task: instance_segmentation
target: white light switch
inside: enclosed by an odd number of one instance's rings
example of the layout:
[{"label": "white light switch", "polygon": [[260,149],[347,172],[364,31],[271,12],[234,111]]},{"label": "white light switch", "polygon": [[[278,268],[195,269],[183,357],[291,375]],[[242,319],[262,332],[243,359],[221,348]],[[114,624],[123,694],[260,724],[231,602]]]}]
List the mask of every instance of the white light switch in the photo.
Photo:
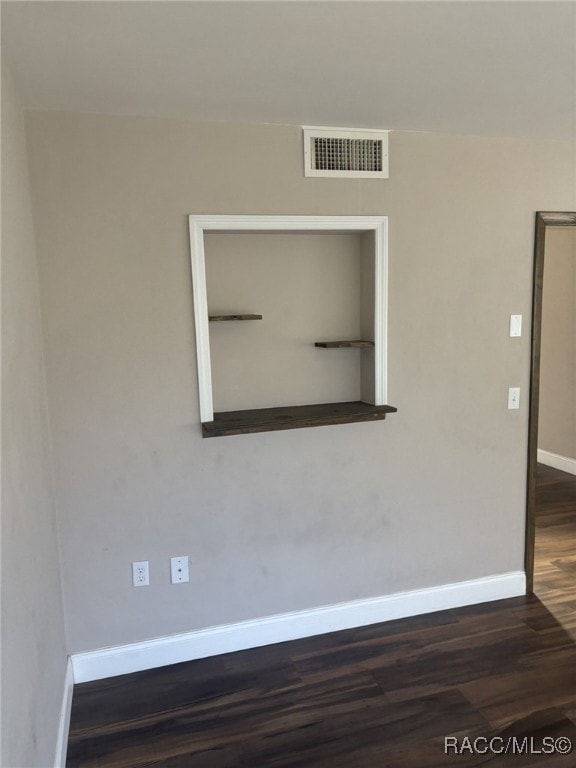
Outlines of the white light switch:
[{"label": "white light switch", "polygon": [[522,315],[510,315],[510,337],[520,337],[522,330]]},{"label": "white light switch", "polygon": [[508,394],[508,409],[519,409],[520,405],[520,387],[510,387]]}]

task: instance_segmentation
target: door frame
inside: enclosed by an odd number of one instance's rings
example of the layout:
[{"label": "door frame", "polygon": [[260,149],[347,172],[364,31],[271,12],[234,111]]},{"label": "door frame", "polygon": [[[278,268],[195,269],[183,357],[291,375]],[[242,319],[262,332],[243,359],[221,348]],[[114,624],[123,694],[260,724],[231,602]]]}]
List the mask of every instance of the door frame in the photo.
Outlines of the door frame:
[{"label": "door frame", "polygon": [[549,227],[567,227],[576,226],[576,212],[540,212],[536,213],[535,227],[532,310],[530,388],[528,426],[527,488],[526,507],[525,558],[526,590],[528,594],[533,593],[534,567],[536,483],[540,381],[540,368],[543,282],[546,232]]}]

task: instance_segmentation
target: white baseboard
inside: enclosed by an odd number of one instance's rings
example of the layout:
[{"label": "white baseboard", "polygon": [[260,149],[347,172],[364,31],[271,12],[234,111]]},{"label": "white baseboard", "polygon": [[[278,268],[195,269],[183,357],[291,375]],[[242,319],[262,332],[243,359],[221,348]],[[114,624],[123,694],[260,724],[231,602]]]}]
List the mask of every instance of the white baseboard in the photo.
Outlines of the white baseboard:
[{"label": "white baseboard", "polygon": [[540,463],[571,474],[576,475],[576,459],[566,457],[540,449],[537,449],[537,461]]},{"label": "white baseboard", "polygon": [[79,683],[266,645],[442,610],[523,595],[526,589],[525,572],[517,571],[478,579],[367,599],[335,604],[312,609],[277,615],[153,639],[146,641],[73,654],[71,658],[75,682]]},{"label": "white baseboard", "polygon": [[65,768],[70,721],[74,681],[72,660],[68,657],[64,685],[63,696],[58,730],[54,768]]}]

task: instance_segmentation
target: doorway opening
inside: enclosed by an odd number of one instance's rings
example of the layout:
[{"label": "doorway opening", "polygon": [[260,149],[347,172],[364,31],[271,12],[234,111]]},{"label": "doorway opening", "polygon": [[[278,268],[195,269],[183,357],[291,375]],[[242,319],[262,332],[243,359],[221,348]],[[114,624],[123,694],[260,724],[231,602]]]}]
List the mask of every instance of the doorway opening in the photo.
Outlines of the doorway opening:
[{"label": "doorway opening", "polygon": [[[535,556],[538,542],[538,563],[548,556],[541,547],[541,541],[536,532],[556,524],[559,533],[565,525],[569,531],[574,525],[571,501],[576,501],[576,476],[563,472],[569,466],[558,461],[562,458],[551,449],[545,450],[538,444],[541,411],[551,413],[550,402],[540,402],[543,392],[542,383],[547,379],[542,364],[544,277],[546,245],[551,243],[559,228],[576,228],[576,212],[537,212],[536,217],[533,287],[531,357],[529,415],[525,567],[528,594],[535,592]],[[539,455],[549,466],[538,464]],[[566,573],[567,579],[574,581],[574,574]],[[559,417],[557,413],[551,417],[558,422]],[[547,392],[546,396],[554,398],[555,394]],[[551,427],[547,423],[546,432],[550,431]],[[570,513],[562,517],[562,511]],[[543,587],[537,583],[537,591]],[[563,507],[564,498],[568,506]]]}]

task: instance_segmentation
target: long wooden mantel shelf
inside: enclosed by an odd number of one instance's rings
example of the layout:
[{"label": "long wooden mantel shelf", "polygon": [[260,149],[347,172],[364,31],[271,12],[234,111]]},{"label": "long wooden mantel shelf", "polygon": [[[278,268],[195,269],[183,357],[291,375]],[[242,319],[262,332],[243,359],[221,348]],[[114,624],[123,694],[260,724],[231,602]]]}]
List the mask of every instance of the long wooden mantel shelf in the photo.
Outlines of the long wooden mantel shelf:
[{"label": "long wooden mantel shelf", "polygon": [[233,411],[214,413],[214,420],[202,424],[203,437],[214,437],[319,426],[379,420],[384,420],[387,414],[396,412],[397,408],[388,405],[376,406],[359,401],[347,402]]}]

